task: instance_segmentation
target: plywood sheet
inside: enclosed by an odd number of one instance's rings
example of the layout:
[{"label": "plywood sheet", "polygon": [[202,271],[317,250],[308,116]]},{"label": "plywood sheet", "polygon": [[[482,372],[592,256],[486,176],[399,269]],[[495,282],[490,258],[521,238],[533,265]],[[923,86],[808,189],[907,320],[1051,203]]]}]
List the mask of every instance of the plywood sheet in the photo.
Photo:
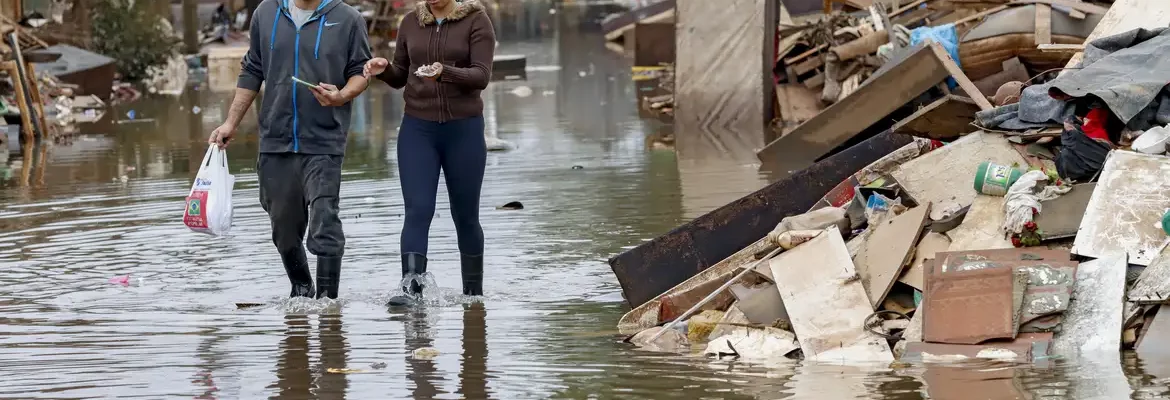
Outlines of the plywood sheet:
[{"label": "plywood sheet", "polygon": [[894,132],[920,137],[939,140],[950,141],[976,130],[971,124],[974,120],[974,116],[980,109],[971,99],[953,95],[948,95],[934,102],[923,107],[910,116],[900,121],[891,128]]},{"label": "plywood sheet", "polygon": [[[1170,300],[1170,246],[1162,249],[1158,257],[1153,260],[1148,267],[1144,269],[1132,288],[1126,293],[1129,301],[1141,304],[1160,304]],[[1167,314],[1170,314],[1169,308]]]},{"label": "plywood sheet", "polygon": [[884,339],[862,330],[863,322],[873,311],[853,263],[838,230],[834,226],[812,240],[784,253],[771,260],[772,273],[791,320],[794,331],[798,338],[806,360],[830,362],[863,362],[870,361],[885,362],[892,361],[893,357]]},{"label": "plywood sheet", "polygon": [[1001,230],[1005,217],[1002,207],[1004,198],[984,195],[976,195],[973,201],[971,207],[961,225],[947,233],[952,241],[949,251],[962,251],[984,249],[1009,249],[1014,247]]},{"label": "plywood sheet", "polygon": [[872,227],[873,231],[865,241],[862,248],[853,260],[865,288],[871,304],[875,309],[883,300],[895,281],[900,276],[927,221],[930,210],[930,202],[906,211],[902,214],[884,221],[880,226]]},{"label": "plywood sheet", "polygon": [[676,36],[675,93],[675,126],[676,148],[680,155],[704,149],[721,149],[728,158],[750,160],[756,150],[764,145],[764,129],[768,122],[765,116],[772,108],[771,85],[765,86],[765,82],[771,82],[770,61],[775,31],[767,29],[771,18],[766,6],[769,0],[727,0],[714,2],[706,0],[676,0]]},{"label": "plywood sheet", "polygon": [[1091,197],[1095,189],[1096,183],[1075,184],[1070,192],[1055,199],[1041,202],[1041,213],[1034,219],[1042,235],[1042,239],[1051,240],[1072,237],[1076,235]]},{"label": "plywood sheet", "polygon": [[1105,163],[1098,182],[1087,207],[1074,243],[1073,254],[1095,258],[1116,252],[1128,253],[1130,263],[1147,266],[1158,253],[1167,236],[1160,226],[1160,221],[1170,206],[1170,157],[1117,150],[1110,153]]},{"label": "plywood sheet", "polygon": [[1098,259],[1080,264],[1074,286],[1073,300],[1066,312],[1061,331],[1055,336],[1054,351],[1058,355],[1073,357],[1112,354],[1115,358],[1121,347],[1121,336],[1123,328],[1123,306],[1125,293],[1126,257],[1124,253],[1116,253]]},{"label": "plywood sheet", "polygon": [[903,273],[899,281],[921,291],[925,289],[924,278],[924,264],[927,259],[935,258],[936,253],[948,251],[951,241],[946,235],[934,232],[927,232],[919,242],[915,250],[915,255],[910,265]]},{"label": "plywood sheet", "polygon": [[985,161],[989,161],[1002,165],[1027,165],[1026,161],[1011,145],[1003,135],[984,132],[975,132],[909,162],[896,169],[892,174],[907,193],[920,203],[929,202],[940,204],[951,201],[956,202],[962,206],[971,205],[977,194],[974,190],[974,180],[979,164]]}]

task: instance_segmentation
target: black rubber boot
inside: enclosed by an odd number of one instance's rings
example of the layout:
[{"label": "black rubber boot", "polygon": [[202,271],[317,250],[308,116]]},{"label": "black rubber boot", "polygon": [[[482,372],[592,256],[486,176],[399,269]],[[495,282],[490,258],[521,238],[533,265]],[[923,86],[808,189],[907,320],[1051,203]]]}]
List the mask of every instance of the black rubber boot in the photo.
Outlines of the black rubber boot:
[{"label": "black rubber boot", "polygon": [[461,254],[461,268],[463,287],[463,294],[469,296],[483,296],[483,291],[482,287],[483,279],[483,255],[473,256]]},{"label": "black rubber boot", "polygon": [[419,279],[413,279],[409,282],[405,282],[402,289],[405,295],[394,296],[388,302],[388,306],[408,306],[416,304],[422,293],[425,288],[420,280],[426,272],[427,266],[427,260],[425,256],[417,253],[407,253],[402,255],[402,274],[404,278],[411,273],[417,275]]},{"label": "black rubber boot", "polygon": [[290,297],[314,297],[314,290],[312,278],[306,257],[303,251],[297,251],[282,255],[282,261],[292,286]]},{"label": "black rubber boot", "polygon": [[341,257],[324,257],[318,256],[317,261],[317,299],[323,298],[336,299],[338,296],[340,279]]}]

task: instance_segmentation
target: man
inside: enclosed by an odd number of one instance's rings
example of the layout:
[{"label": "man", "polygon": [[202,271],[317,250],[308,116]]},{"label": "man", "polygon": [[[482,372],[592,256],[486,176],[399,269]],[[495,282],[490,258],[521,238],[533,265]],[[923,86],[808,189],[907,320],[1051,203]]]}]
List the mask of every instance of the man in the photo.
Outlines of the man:
[{"label": "man", "polygon": [[[359,12],[341,0],[265,0],[253,14],[250,47],[242,62],[242,69],[226,123],[213,131],[208,141],[226,147],[235,136],[237,127],[263,83],[267,83],[259,114],[260,152],[257,164],[260,187],[260,202],[270,218],[273,239],[292,285],[291,297],[337,298],[345,239],[338,214],[341,171],[350,119],[350,102],[368,87],[363,72],[364,64],[371,58],[365,23]],[[302,242],[308,229],[308,250],[317,256],[317,283],[315,291]],[[321,82],[312,86],[294,81],[294,76],[305,82]]]}]

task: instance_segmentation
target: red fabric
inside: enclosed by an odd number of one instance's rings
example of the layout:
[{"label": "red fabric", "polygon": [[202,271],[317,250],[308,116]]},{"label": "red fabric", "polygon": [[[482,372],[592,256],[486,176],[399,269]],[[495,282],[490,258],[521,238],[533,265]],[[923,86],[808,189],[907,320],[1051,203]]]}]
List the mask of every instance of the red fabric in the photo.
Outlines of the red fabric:
[{"label": "red fabric", "polygon": [[1103,108],[1096,108],[1089,111],[1083,120],[1082,129],[1086,136],[1093,139],[1110,142],[1109,136],[1105,128],[1105,124],[1108,117],[1108,112]]}]

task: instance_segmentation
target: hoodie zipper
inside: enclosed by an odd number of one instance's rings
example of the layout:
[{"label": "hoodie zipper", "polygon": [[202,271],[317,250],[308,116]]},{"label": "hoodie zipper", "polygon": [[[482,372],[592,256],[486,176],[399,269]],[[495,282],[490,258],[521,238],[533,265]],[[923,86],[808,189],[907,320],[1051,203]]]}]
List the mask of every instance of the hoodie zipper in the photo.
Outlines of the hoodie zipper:
[{"label": "hoodie zipper", "polygon": [[[298,27],[288,10],[278,6],[279,12],[286,16],[295,28],[294,61],[294,69],[292,75],[295,77],[299,75],[299,62],[300,58],[299,54],[301,34],[302,28],[320,18],[318,14],[320,8],[328,2],[323,2],[314,12],[304,24]],[[293,119],[292,123],[293,145],[293,153],[299,153],[299,113],[297,99],[298,88],[296,83],[292,83],[292,95]]]},{"label": "hoodie zipper", "polygon": [[[444,113],[445,107],[445,99],[440,81],[441,75],[433,80],[436,90],[437,96],[439,101],[440,123],[446,122],[446,117]],[[441,28],[444,23],[437,21],[436,22],[434,46],[435,50],[436,60],[441,62],[442,49]]]}]

